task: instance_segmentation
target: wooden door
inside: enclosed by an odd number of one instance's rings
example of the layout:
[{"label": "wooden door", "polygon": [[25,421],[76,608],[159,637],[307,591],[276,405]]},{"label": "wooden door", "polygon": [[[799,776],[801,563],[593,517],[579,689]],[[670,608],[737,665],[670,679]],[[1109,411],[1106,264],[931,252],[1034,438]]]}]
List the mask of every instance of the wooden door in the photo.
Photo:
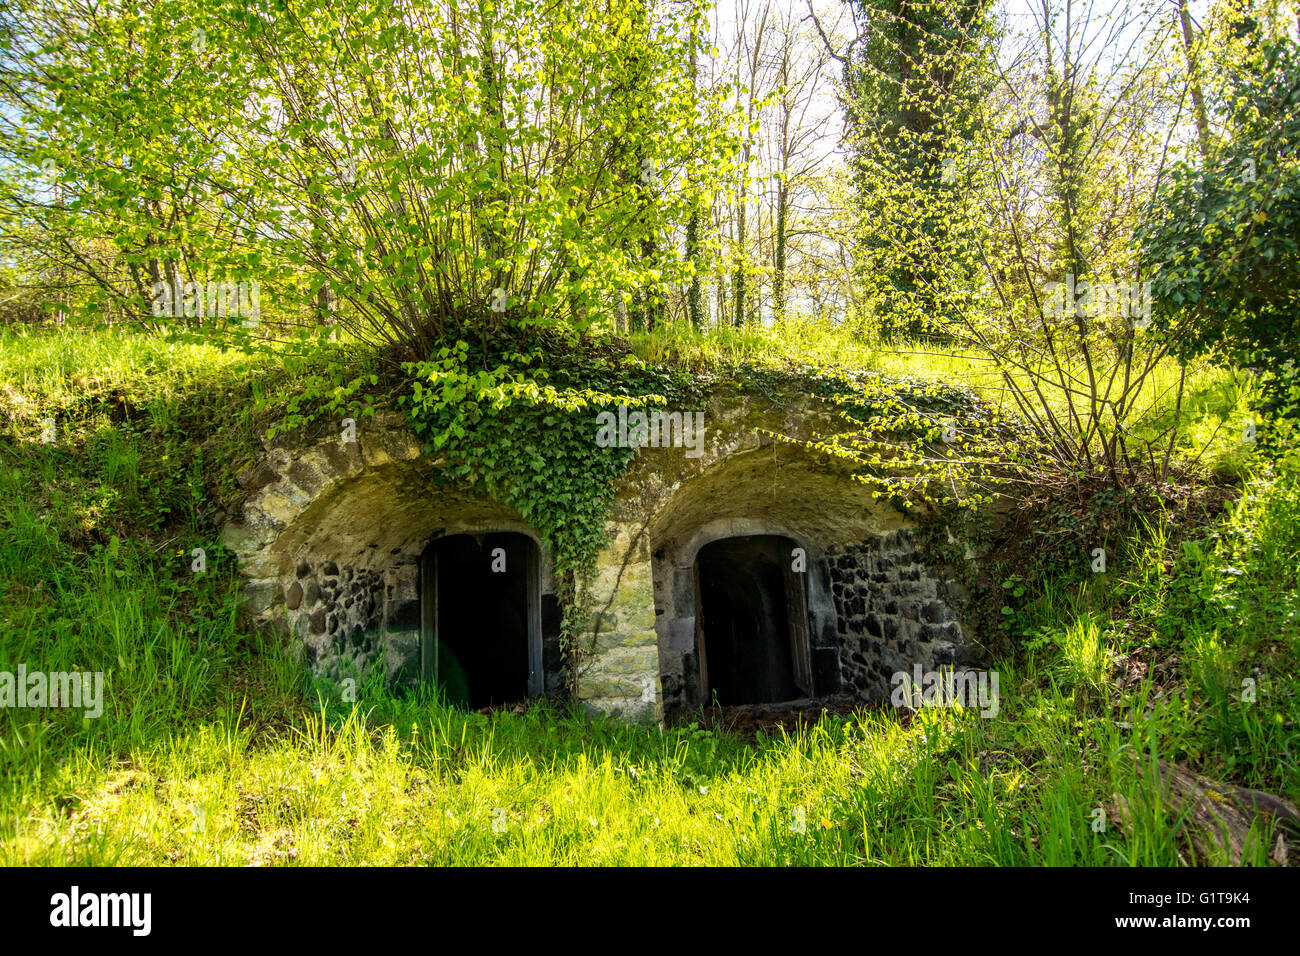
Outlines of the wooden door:
[{"label": "wooden door", "polygon": [[692,570],[694,592],[695,624],[695,650],[699,667],[700,697],[701,703],[707,707],[711,702],[711,697],[708,673],[706,639],[703,629],[703,606],[701,600],[700,577],[698,561]]},{"label": "wooden door", "polygon": [[812,667],[805,582],[806,574],[791,570],[788,557],[782,557],[784,572],[785,593],[792,666],[794,683],[808,697],[814,696],[813,689]]}]

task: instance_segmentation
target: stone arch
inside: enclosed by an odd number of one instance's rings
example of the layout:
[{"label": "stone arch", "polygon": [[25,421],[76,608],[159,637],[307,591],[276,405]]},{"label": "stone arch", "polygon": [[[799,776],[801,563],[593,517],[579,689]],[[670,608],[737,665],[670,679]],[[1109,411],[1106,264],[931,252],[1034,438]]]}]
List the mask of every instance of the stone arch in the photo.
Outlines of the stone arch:
[{"label": "stone arch", "polygon": [[704,705],[701,684],[696,560],[702,548],[716,541],[770,535],[789,539],[806,552],[804,581],[812,691],[818,697],[844,693],[871,700],[886,696],[888,670],[904,659],[925,663],[956,656],[949,649],[964,638],[940,591],[940,584],[923,565],[906,517],[870,495],[870,490],[839,469],[797,448],[769,446],[735,453],[712,464],[690,480],[678,485],[648,523],[663,707],[665,714]]},{"label": "stone arch", "polygon": [[[680,448],[642,449],[617,488],[614,509],[606,524],[608,542],[580,593],[590,623],[580,626],[572,665],[575,697],[592,709],[637,720],[694,705],[687,679],[696,616],[688,573],[703,546],[728,538],[775,534],[806,549],[808,630],[820,690],[837,686],[864,700],[887,696],[889,671],[958,661],[970,646],[950,606],[950,587],[925,566],[905,517],[881,501],[834,460],[785,442],[763,441],[774,426],[802,434],[830,426],[808,402],[781,412],[788,425],[767,420],[746,399],[709,406],[709,438],[701,458],[688,458]],[[238,556],[245,581],[245,611],[254,624],[297,633],[316,671],[328,674],[341,665],[382,663],[388,677],[399,681],[419,659],[421,635],[420,554],[439,536],[514,531],[538,545],[544,648],[558,661],[559,609],[554,599],[551,557],[541,536],[514,509],[441,482],[442,460],[426,456],[400,415],[383,412],[358,424],[354,442],[326,441],[305,447],[267,443],[264,456],[236,476],[247,494],[240,515],[225,527],[225,544]],[[546,693],[559,690],[565,677],[559,667],[544,662]]]},{"label": "stone arch", "polygon": [[[660,563],[656,570],[656,606],[673,606],[679,616],[689,619],[689,627],[694,628],[697,612],[694,583],[696,560],[701,549],[712,542],[734,538],[769,536],[791,539],[803,551],[806,573],[806,601],[809,633],[814,636],[831,633],[835,625],[834,610],[825,563],[825,551],[818,541],[781,519],[769,518],[720,518],[708,522],[687,536],[665,542],[655,553]],[[659,599],[661,588],[667,600],[661,605]]]},{"label": "stone arch", "polygon": [[664,544],[665,558],[675,567],[688,567],[693,564],[698,553],[705,545],[724,538],[766,535],[790,538],[806,551],[809,557],[822,557],[822,551],[818,544],[799,531],[779,519],[719,518],[700,526],[689,536]]},{"label": "stone arch", "polygon": [[[269,447],[264,458],[238,476],[247,493],[240,519],[226,524],[225,543],[236,554],[246,579],[244,611],[254,624],[296,635],[314,672],[332,677],[379,664],[396,685],[418,680],[422,670],[421,556],[431,541],[450,536],[510,532],[523,535],[535,545],[538,630],[544,656],[558,659],[558,610],[555,604],[551,553],[541,534],[510,507],[438,481],[437,463],[421,456],[420,446],[398,418],[358,424],[355,443],[326,442],[305,448]],[[558,663],[540,684],[548,691],[557,689]]]}]

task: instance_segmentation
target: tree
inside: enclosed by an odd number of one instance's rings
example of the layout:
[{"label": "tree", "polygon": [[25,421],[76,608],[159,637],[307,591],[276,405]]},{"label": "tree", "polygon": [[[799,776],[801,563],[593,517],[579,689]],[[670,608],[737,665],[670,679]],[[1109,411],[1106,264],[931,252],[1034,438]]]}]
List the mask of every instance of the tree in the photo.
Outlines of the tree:
[{"label": "tree", "polygon": [[859,277],[875,307],[881,331],[888,335],[942,334],[941,290],[963,288],[970,284],[971,264],[953,255],[935,260],[932,247],[949,247],[948,233],[953,223],[951,160],[960,141],[971,139],[988,68],[990,20],[988,0],[935,0],[929,3],[906,0],[851,0],[859,30],[858,52],[845,63],[845,112],[854,152],[852,160],[861,226]]},{"label": "tree", "polygon": [[[1175,168],[1138,235],[1153,270],[1153,288],[1162,329],[1187,328],[1170,343],[1182,358],[1215,354],[1241,365],[1263,367],[1272,405],[1278,405],[1295,378],[1286,371],[1300,354],[1300,183],[1300,48],[1289,36],[1257,36],[1245,64],[1229,73],[1215,100],[1221,114],[1223,136],[1202,164],[1184,163]],[[1236,21],[1241,30],[1260,32],[1259,24]]]},{"label": "tree", "polygon": [[[900,54],[893,74],[883,52],[871,50],[873,31],[862,35],[869,47],[859,62],[873,63],[853,121],[872,132],[854,160],[865,214],[861,258],[869,275],[886,276],[878,286],[887,323],[906,305],[925,328],[940,330],[986,365],[988,396],[1015,412],[1021,421],[1004,450],[1008,461],[1027,466],[1035,484],[1099,479],[1114,485],[1167,471],[1177,437],[1183,378],[1172,391],[1175,414],[1156,428],[1152,414],[1167,395],[1151,388],[1153,373],[1171,355],[1187,321],[1183,318],[1155,336],[1146,329],[1151,276],[1140,271],[1140,252],[1132,236],[1174,158],[1196,150],[1196,128],[1186,109],[1191,81],[1180,19],[1122,5],[1104,21],[1078,16],[1074,0],[1043,0],[1031,24],[973,35],[964,51],[947,60],[956,68],[911,93],[898,76],[915,78],[919,73],[906,41],[934,44],[943,35],[937,27],[917,39],[905,30],[883,48]],[[946,135],[942,91],[951,89],[966,107],[959,136]],[[896,161],[881,146],[892,137],[905,145]],[[929,76],[943,57],[923,59]],[[930,173],[943,157],[938,185]]]},{"label": "tree", "polygon": [[[242,72],[223,69],[223,53],[236,43],[191,0],[160,0],[150,6],[126,10],[75,0],[18,0],[0,16],[3,51],[0,120],[0,159],[14,173],[0,195],[0,237],[40,274],[65,276],[61,289],[78,310],[93,317],[116,313],[153,325],[149,305],[158,282],[174,288],[211,279],[236,277],[254,265],[246,258],[246,237],[263,206],[238,179],[231,162],[243,100],[250,93]],[[197,315],[170,316],[193,325]]]},{"label": "tree", "polygon": [[831,58],[825,48],[815,43],[794,7],[781,14],[773,31],[777,45],[772,58],[770,70],[774,94],[764,111],[763,122],[767,133],[763,160],[772,184],[771,214],[772,236],[770,253],[772,313],[777,324],[785,320],[790,292],[790,261],[803,252],[798,239],[818,234],[800,204],[808,202],[819,171],[826,165],[833,113],[820,108],[819,100],[825,92],[826,69]]},{"label": "tree", "polygon": [[[688,272],[672,236],[725,171],[734,146],[718,106],[681,67],[705,23],[698,3],[611,0],[597,8],[538,7],[526,0],[421,0],[392,9],[366,2],[307,0],[282,17],[232,0],[162,0],[138,11],[71,0],[19,0],[25,13],[40,12],[38,34],[30,37],[19,19],[5,19],[6,121],[0,148],[28,181],[0,198],[0,220],[11,243],[34,242],[37,259],[67,267],[148,318],[147,293],[155,281],[179,284],[234,277],[261,280],[289,320],[310,324],[336,321],[352,336],[406,358],[426,355],[435,341],[470,326],[484,333],[505,323],[605,323],[625,292],[654,309],[666,284]],[[60,176],[58,191],[41,193],[38,178],[47,157]],[[147,100],[166,89],[167,109]],[[650,169],[663,188],[646,184]]]}]

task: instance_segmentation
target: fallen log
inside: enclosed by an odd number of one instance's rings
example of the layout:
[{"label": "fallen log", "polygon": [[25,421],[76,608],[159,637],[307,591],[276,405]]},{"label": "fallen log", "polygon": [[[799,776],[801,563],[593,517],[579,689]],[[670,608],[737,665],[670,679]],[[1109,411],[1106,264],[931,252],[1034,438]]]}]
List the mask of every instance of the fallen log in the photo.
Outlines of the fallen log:
[{"label": "fallen log", "polygon": [[[1272,826],[1276,839],[1269,857],[1278,865],[1288,866],[1292,852],[1300,849],[1300,811],[1295,804],[1273,794],[1212,780],[1187,768],[1158,759],[1159,799],[1181,822],[1180,827],[1188,838],[1198,863],[1206,864],[1227,858],[1231,865],[1240,866],[1264,830]],[[1117,793],[1114,798],[1121,820],[1131,829],[1133,813],[1126,800]],[[1144,769],[1145,763],[1139,760],[1139,767]]]}]

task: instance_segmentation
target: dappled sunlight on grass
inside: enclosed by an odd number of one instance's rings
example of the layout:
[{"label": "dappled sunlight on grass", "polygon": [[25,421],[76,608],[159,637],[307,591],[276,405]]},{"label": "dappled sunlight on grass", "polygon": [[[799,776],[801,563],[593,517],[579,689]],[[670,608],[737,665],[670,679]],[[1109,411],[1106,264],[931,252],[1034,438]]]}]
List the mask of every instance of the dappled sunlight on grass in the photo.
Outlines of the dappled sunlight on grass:
[{"label": "dappled sunlight on grass", "polygon": [[[1175,865],[1189,861],[1175,818],[1154,800],[1134,754],[1155,755],[1294,798],[1300,791],[1293,676],[1300,652],[1297,588],[1300,480],[1251,460],[1243,495],[1216,524],[1173,534],[1175,501],[1119,542],[1107,573],[1015,579],[1001,625],[1015,653],[992,666],[1002,675],[996,717],[962,707],[868,710],[750,741],[699,727],[628,726],[552,705],[491,715],[453,710],[426,696],[395,696],[366,684],[355,707],[308,686],[300,662],[284,645],[246,633],[236,622],[237,578],[229,556],[213,545],[204,576],[189,572],[189,548],[212,540],[206,472],[191,465],[214,430],[253,435],[247,408],[210,408],[261,361],[127,335],[58,333],[5,340],[0,378],[37,408],[65,411],[67,440],[51,448],[22,435],[0,438],[0,651],[5,662],[38,662],[49,670],[105,669],[108,687],[104,716],[8,709],[0,713],[0,863],[285,865],[323,864]],[[673,327],[633,338],[638,356],[704,365],[825,363],[956,384],[983,381],[980,364],[953,352],[904,356],[849,340],[830,327],[792,324],[785,331],[732,330],[701,336]],[[1185,451],[1226,449],[1253,396],[1225,372],[1204,368],[1188,378]],[[120,418],[80,403],[82,386],[103,397],[119,388],[141,407]],[[1093,829],[1099,810],[1112,824]]]},{"label": "dappled sunlight on grass", "polygon": [[791,318],[779,327],[729,326],[699,331],[682,322],[661,325],[652,331],[632,333],[628,338],[634,354],[646,362],[679,364],[692,369],[721,364],[783,365],[788,363],[851,368],[873,368],[877,366],[876,350],[828,321]]},{"label": "dappled sunlight on grass", "polygon": [[88,332],[74,327],[30,332],[7,330],[0,332],[0,382],[22,393],[38,393],[50,404],[60,406],[71,404],[88,393],[118,389],[155,399],[167,398],[178,389],[231,375],[268,361],[265,356],[255,357],[236,350],[223,350],[210,345],[169,342],[160,336],[123,329]]},{"label": "dappled sunlight on grass", "polygon": [[[855,720],[832,719],[750,747],[694,727],[668,731],[622,727],[550,711],[494,717],[402,708],[389,723],[354,710],[331,720],[308,716],[296,731],[264,742],[222,723],[194,727],[161,745],[137,749],[123,765],[100,770],[85,764],[67,780],[69,795],[50,805],[32,792],[15,827],[4,834],[4,863],[377,864],[703,864],[1004,863],[1029,860],[1033,840],[1048,836],[1070,847],[1077,819],[1050,820],[1041,794],[1023,786],[1033,771],[991,742],[992,727],[973,711],[924,710],[906,727],[892,716],[864,714]],[[1055,754],[1072,745],[1053,725],[1037,737]],[[549,751],[535,738],[545,721],[561,746]],[[1100,840],[1090,849],[1074,846],[1088,861],[1100,854]]]},{"label": "dappled sunlight on grass", "polygon": [[[681,322],[667,324],[649,332],[636,332],[629,338],[634,352],[645,361],[678,363],[690,368],[750,364],[759,366],[816,365],[853,370],[869,370],[897,380],[917,379],[972,389],[986,405],[1002,414],[1018,415],[1016,403],[998,366],[984,355],[932,342],[866,342],[846,328],[827,322],[790,317],[781,327],[727,327],[698,331]],[[1180,367],[1173,358],[1165,358],[1128,400],[1135,413],[1128,428],[1138,444],[1149,443],[1158,465],[1168,447],[1171,427],[1176,419],[1180,430],[1173,456],[1236,477],[1246,469],[1254,446],[1242,439],[1248,422],[1259,424],[1252,410],[1259,392],[1251,381],[1231,370],[1199,361],[1187,369],[1181,405],[1178,399]],[[1059,421],[1070,421],[1067,393],[1055,382],[1055,372],[1043,369],[1048,378],[1037,381],[1043,398]],[[1010,375],[1016,386],[1032,396],[1035,385],[1026,373],[1012,369]],[[1086,388],[1087,369],[1066,366],[1064,373],[1074,378],[1076,390]],[[1104,365],[1101,380],[1103,395],[1109,371]],[[1113,397],[1119,397],[1122,375],[1113,387]],[[1076,394],[1076,404],[1087,400]]]}]

